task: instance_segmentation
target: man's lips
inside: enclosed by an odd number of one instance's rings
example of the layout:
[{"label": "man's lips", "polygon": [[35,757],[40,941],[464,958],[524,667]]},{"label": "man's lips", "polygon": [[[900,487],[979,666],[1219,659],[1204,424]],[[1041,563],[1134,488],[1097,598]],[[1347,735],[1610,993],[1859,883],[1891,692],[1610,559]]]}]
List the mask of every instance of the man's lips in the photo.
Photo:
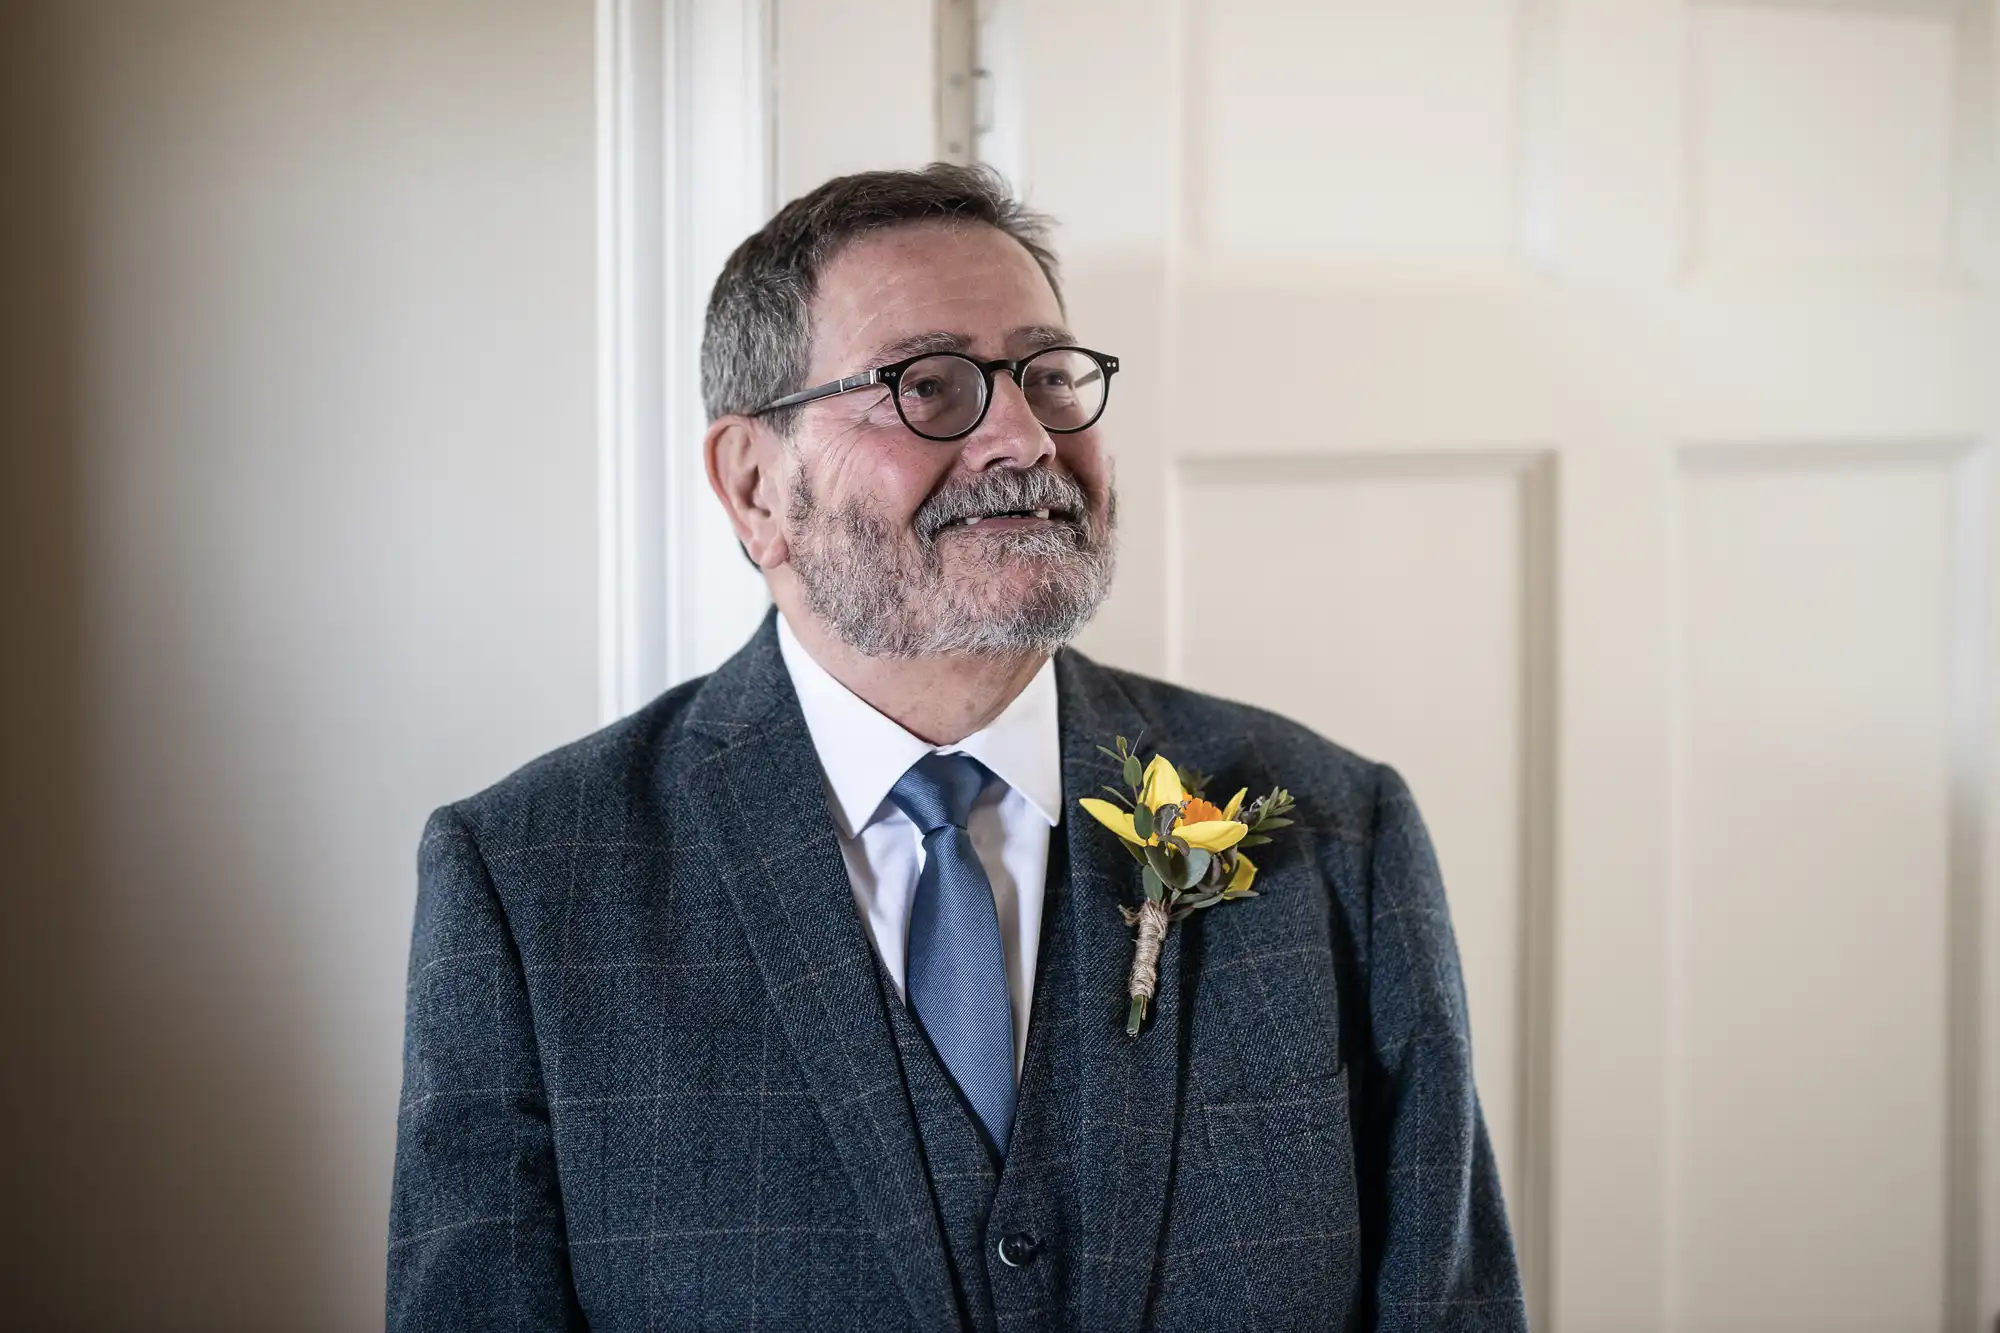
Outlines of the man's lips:
[{"label": "man's lips", "polygon": [[1074,524],[1077,520],[1076,515],[1069,510],[1043,508],[1028,510],[1010,511],[964,517],[947,523],[940,531],[980,529],[994,531],[1003,531],[1029,527],[1053,522]]}]

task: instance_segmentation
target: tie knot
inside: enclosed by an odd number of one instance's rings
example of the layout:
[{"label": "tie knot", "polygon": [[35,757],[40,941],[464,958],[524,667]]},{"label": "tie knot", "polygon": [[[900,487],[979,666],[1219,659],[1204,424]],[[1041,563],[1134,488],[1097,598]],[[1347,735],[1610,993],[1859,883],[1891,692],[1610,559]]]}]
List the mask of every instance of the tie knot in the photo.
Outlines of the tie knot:
[{"label": "tie knot", "polygon": [[945,827],[964,828],[969,813],[986,782],[988,771],[976,760],[967,755],[931,753],[913,764],[892,787],[889,798],[927,835]]}]

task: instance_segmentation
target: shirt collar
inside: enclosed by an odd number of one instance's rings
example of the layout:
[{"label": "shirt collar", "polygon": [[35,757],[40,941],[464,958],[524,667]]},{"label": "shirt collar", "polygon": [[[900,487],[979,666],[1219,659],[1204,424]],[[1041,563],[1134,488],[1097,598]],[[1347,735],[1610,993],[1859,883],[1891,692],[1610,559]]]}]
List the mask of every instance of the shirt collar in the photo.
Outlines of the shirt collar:
[{"label": "shirt collar", "polygon": [[814,743],[832,801],[833,812],[847,838],[855,837],[879,816],[892,786],[912,764],[929,752],[964,753],[978,760],[1028,802],[1051,827],[1058,823],[1061,800],[1060,740],[1053,660],[1045,661],[1026,687],[984,728],[953,745],[934,748],[870,706],[827,672],[807,651],[780,612],[777,627],[781,653]]}]

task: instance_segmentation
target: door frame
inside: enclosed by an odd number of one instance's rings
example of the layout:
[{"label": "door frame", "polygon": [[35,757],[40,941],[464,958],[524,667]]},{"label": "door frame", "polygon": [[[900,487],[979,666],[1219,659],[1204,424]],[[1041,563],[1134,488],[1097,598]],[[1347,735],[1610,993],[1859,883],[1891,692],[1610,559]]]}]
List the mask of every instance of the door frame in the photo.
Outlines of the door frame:
[{"label": "door frame", "polygon": [[734,244],[765,222],[775,206],[775,0],[598,0],[596,14],[596,285],[600,719],[608,723],[711,664],[701,660],[700,623],[753,621],[766,604],[762,584],[715,527],[701,449],[707,419],[701,403],[698,360],[706,302],[716,273]]}]

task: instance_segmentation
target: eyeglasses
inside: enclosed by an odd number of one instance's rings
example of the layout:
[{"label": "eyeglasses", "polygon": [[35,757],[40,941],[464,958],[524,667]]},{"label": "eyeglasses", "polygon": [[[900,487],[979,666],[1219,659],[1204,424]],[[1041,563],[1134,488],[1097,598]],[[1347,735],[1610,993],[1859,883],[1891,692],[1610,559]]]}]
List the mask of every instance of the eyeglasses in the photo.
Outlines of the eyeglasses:
[{"label": "eyeglasses", "polygon": [[778,398],[751,415],[760,415],[877,385],[889,387],[899,417],[912,432],[929,440],[948,441],[963,438],[979,428],[992,402],[994,377],[1003,371],[1016,381],[1037,421],[1051,433],[1076,433],[1097,422],[1107,402],[1109,378],[1120,368],[1117,357],[1078,347],[1059,346],[1043,349],[1023,359],[982,361],[957,353],[925,354]]}]

